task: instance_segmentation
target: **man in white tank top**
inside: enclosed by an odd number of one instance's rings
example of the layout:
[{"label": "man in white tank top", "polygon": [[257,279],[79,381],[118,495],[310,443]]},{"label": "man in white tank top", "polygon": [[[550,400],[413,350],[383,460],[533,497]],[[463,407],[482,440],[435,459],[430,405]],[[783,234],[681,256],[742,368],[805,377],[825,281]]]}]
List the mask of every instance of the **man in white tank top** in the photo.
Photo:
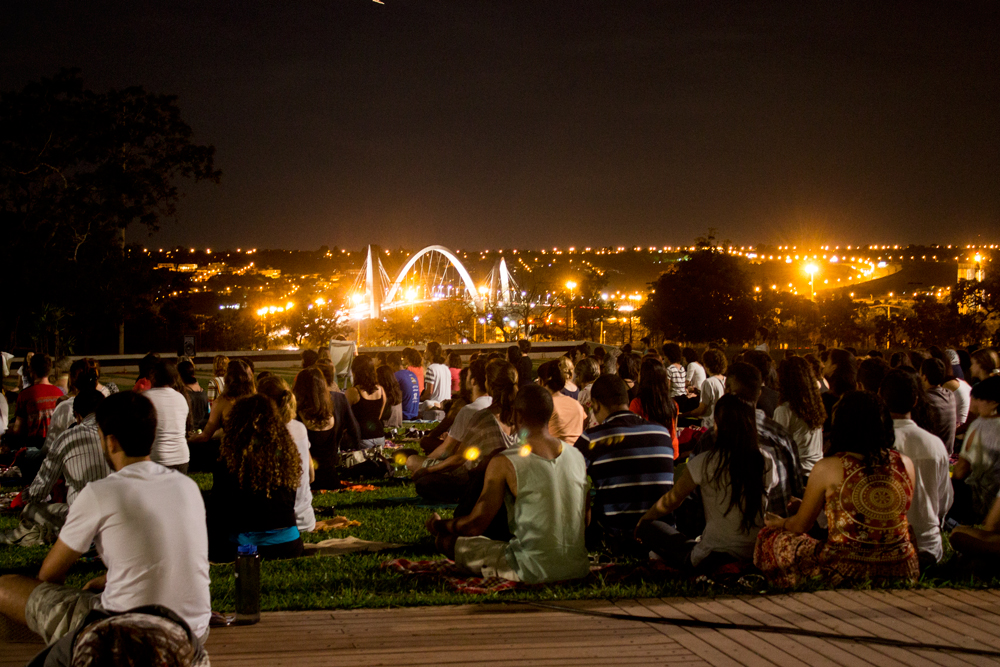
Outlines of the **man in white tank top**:
[{"label": "man in white tank top", "polygon": [[[478,576],[495,576],[531,584],[582,578],[590,572],[584,535],[587,518],[587,489],[585,460],[580,452],[550,434],[547,426],[553,410],[551,394],[539,385],[526,385],[519,390],[515,403],[515,425],[522,435],[522,446],[501,452],[491,460],[486,471],[483,492],[470,515],[445,521],[436,512],[427,522],[427,528],[435,536],[438,548],[460,566]],[[506,505],[512,539],[508,542],[495,541],[482,536],[502,505]]]}]

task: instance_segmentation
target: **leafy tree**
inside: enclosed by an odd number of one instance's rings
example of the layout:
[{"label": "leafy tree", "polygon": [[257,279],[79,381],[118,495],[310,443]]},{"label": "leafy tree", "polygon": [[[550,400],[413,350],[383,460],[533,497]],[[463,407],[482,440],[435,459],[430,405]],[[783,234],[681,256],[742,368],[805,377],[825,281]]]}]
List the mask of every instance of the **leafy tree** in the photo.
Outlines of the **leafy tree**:
[{"label": "leafy tree", "polygon": [[679,262],[655,281],[649,298],[639,311],[642,324],[652,331],[661,333],[668,339],[701,342],[724,339],[735,344],[752,339],[756,324],[752,285],[738,258],[716,250],[697,250],[685,261]]},{"label": "leafy tree", "polygon": [[838,346],[862,343],[867,338],[868,332],[863,319],[865,308],[864,304],[855,301],[846,293],[839,296],[826,300],[821,306],[820,310],[822,314],[823,322],[820,328],[820,332],[824,339]]},{"label": "leafy tree", "polygon": [[135,223],[155,232],[162,218],[175,216],[181,179],[218,182],[221,173],[213,165],[214,147],[192,143],[192,130],[182,119],[174,96],[150,94],[138,86],[98,93],[85,89],[78,70],[62,70],[57,76],[30,83],[21,91],[0,93],[0,226],[5,232],[5,243],[0,245],[0,261],[12,274],[27,277],[12,294],[0,327],[0,336],[14,344],[19,321],[27,319],[40,304],[62,309],[69,317],[80,311],[80,292],[92,291],[95,283],[108,287],[100,292],[100,312],[99,324],[123,322],[126,312],[136,312],[136,283],[120,272],[127,264],[123,240],[124,230]]},{"label": "leafy tree", "polygon": [[434,340],[447,344],[459,342],[464,338],[471,339],[476,315],[475,309],[466,300],[459,298],[449,298],[440,300],[432,303],[422,316],[420,321],[429,340]]}]

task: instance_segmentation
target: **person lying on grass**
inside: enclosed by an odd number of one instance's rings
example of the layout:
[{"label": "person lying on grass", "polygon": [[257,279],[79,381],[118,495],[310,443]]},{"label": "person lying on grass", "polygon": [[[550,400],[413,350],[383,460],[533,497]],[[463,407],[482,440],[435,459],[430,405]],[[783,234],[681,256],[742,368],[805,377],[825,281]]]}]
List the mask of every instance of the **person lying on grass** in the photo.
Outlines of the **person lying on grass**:
[{"label": "person lying on grass", "polygon": [[[197,484],[185,475],[149,460],[156,430],[156,414],[152,403],[140,393],[122,392],[102,400],[95,413],[104,453],[115,472],[103,479],[88,483],[76,498],[60,536],[42,564],[37,579],[14,574],[0,577],[0,614],[26,625],[48,644],[80,627],[92,609],[121,612],[145,605],[161,605],[178,614],[202,643],[207,638],[211,609],[207,536],[204,504]],[[108,573],[87,583],[83,589],[62,585],[71,567],[91,548],[94,543]]]},{"label": "person lying on grass", "polygon": [[[436,512],[425,524],[436,540],[437,548],[464,569],[478,576],[498,576],[508,580],[533,584],[581,578],[590,572],[584,534],[587,518],[586,464],[580,452],[551,435],[547,427],[553,411],[551,393],[538,385],[527,385],[518,391],[514,406],[516,428],[524,434],[524,444],[519,448],[508,449],[495,456],[487,467],[483,491],[470,515],[445,521]],[[507,508],[513,538],[508,543],[481,536],[503,505]]]}]

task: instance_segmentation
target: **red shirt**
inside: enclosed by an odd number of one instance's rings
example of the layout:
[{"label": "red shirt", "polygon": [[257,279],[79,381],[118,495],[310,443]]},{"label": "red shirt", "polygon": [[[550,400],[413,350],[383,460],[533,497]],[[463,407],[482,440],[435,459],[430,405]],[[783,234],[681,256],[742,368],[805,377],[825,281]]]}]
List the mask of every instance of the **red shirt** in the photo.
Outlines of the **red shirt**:
[{"label": "red shirt", "polygon": [[63,395],[62,389],[50,384],[35,384],[20,392],[17,399],[15,416],[23,419],[24,430],[21,432],[28,437],[46,438],[52,415],[58,401]]},{"label": "red shirt", "polygon": [[425,378],[425,374],[424,367],[407,367],[407,370],[411,371],[416,377],[418,382],[419,392],[422,394],[424,390]]}]

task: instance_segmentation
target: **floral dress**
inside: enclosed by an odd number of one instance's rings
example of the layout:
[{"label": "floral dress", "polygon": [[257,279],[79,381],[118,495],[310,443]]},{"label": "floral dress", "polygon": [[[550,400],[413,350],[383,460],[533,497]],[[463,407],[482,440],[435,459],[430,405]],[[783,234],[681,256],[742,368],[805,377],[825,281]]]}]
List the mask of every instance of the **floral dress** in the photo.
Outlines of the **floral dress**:
[{"label": "floral dress", "polygon": [[838,454],[843,463],[844,477],[839,488],[827,494],[826,509],[829,531],[827,541],[819,541],[807,535],[776,528],[766,528],[760,531],[753,561],[773,585],[788,588],[817,577],[834,586],[870,580],[904,579],[914,581],[919,577],[918,557],[910,539],[906,515],[912,499],[913,488],[899,452],[889,451],[889,461],[870,474],[866,472],[864,464],[853,456]]}]

